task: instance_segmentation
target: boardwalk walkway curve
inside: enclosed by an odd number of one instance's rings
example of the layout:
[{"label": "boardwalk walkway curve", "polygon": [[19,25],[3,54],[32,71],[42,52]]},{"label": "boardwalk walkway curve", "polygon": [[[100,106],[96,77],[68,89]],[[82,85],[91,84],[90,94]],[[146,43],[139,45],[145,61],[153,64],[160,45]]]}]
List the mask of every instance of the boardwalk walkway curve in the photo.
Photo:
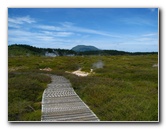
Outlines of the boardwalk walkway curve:
[{"label": "boardwalk walkway curve", "polygon": [[43,93],[42,100],[42,114],[41,121],[99,121],[98,117],[92,112],[89,108],[80,98],[75,92],[71,85],[70,81],[65,78],[62,76],[50,75],[52,80],[52,81],[44,91]]}]

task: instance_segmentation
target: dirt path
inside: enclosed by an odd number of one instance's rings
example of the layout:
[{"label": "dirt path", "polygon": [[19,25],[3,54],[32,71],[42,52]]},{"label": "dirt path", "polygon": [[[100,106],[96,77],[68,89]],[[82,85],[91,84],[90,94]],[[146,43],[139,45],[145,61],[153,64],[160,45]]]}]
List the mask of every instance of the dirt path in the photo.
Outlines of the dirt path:
[{"label": "dirt path", "polygon": [[48,84],[48,88],[46,88],[43,94],[42,101],[42,116],[41,121],[99,121],[99,119],[97,117],[89,108],[79,97],[75,92],[73,88],[71,87],[71,83],[65,78],[61,76],[51,75],[52,81],[52,83]]}]

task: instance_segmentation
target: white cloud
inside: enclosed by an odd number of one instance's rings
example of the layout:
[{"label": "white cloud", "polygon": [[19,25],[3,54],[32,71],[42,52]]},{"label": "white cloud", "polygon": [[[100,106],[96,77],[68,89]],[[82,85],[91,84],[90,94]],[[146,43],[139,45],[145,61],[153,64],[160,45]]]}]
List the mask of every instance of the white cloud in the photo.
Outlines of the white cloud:
[{"label": "white cloud", "polygon": [[51,36],[60,37],[68,37],[72,35],[74,35],[74,33],[72,32],[58,31],[59,32],[49,31],[42,31],[43,34]]},{"label": "white cloud", "polygon": [[18,17],[8,18],[8,22],[11,23],[18,24],[29,23],[29,24],[37,22],[35,20],[29,16],[24,16],[26,17]]},{"label": "white cloud", "polygon": [[36,23],[36,20],[35,20],[29,16],[24,16],[26,17],[11,17],[13,18],[9,17],[8,20],[8,27],[14,28],[18,28],[16,29],[20,28],[25,24],[29,24]]},{"label": "white cloud", "polygon": [[149,34],[145,34],[142,36],[148,37],[153,36],[157,36],[159,34],[155,33],[147,33]]},{"label": "white cloud", "polygon": [[62,37],[67,37],[73,35],[75,33],[69,32],[57,32],[56,31],[55,36]]},{"label": "white cloud", "polygon": [[110,33],[98,30],[97,30],[86,28],[75,26],[74,27],[74,23],[72,23],[64,22],[63,24],[61,23],[62,24],[64,28],[62,29],[75,32],[85,33],[94,34],[105,36],[112,37],[119,37],[119,36],[111,34]]},{"label": "white cloud", "polygon": [[[21,44],[27,44],[32,45],[36,44],[36,46],[41,47],[48,47],[53,48],[51,47],[59,48],[57,47],[62,48],[66,47],[67,49],[68,45],[66,43],[70,44],[74,41],[72,40],[64,39],[64,37],[67,37],[73,34],[74,33],[68,32],[50,32],[50,33],[46,31],[36,32],[32,32],[24,30],[21,30],[13,29],[8,31],[8,43],[11,44],[16,44],[14,43]],[[61,45],[63,44],[64,46]]]},{"label": "white cloud", "polygon": [[62,31],[63,29],[63,28],[55,26],[45,25],[39,25],[35,26],[36,28],[46,30],[58,31]]},{"label": "white cloud", "polygon": [[20,25],[11,23],[8,23],[8,27],[16,28],[20,28]]},{"label": "white cloud", "polygon": [[70,27],[74,25],[74,23],[70,22],[61,22],[60,24],[65,27]]},{"label": "white cloud", "polygon": [[[86,28],[75,26],[74,27],[74,23],[68,22],[64,22],[59,24],[62,26],[58,26],[42,25],[37,25],[33,27],[44,30],[55,31],[60,32],[56,34],[63,37],[64,36],[68,36],[74,34],[75,32],[79,33],[83,33],[94,34],[103,36],[114,37],[118,38],[120,36],[111,34],[110,33],[98,30],[97,30]],[[47,33],[51,33],[53,32],[49,32]]]},{"label": "white cloud", "polygon": [[137,39],[134,40],[138,41],[143,42],[149,41],[153,41],[154,39],[153,38],[145,37],[141,37]]},{"label": "white cloud", "polygon": [[8,33],[10,39],[10,36],[20,36],[18,37],[25,36],[33,36],[35,34],[27,31],[19,30],[9,30]]}]

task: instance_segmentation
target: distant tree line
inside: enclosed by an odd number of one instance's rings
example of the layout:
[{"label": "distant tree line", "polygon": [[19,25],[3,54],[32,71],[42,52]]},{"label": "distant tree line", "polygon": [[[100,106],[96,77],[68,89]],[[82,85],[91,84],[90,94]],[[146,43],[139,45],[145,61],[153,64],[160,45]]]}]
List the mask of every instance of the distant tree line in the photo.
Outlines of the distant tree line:
[{"label": "distant tree line", "polygon": [[158,54],[158,52],[129,52],[114,50],[100,50],[96,51],[92,51],[78,52],[77,55],[139,55],[154,54]]},{"label": "distant tree line", "polygon": [[63,49],[57,48],[59,49],[45,48],[38,48],[33,46],[21,44],[16,44],[12,45],[9,45],[8,48],[8,56],[26,56],[24,55],[28,56],[33,55],[41,56],[45,56],[46,51],[48,53],[53,53],[57,55],[58,56],[73,56],[90,55],[139,55],[154,54],[158,54],[158,52],[129,52],[114,50],[104,50],[88,51],[80,52],[76,52],[72,50],[67,49]]}]

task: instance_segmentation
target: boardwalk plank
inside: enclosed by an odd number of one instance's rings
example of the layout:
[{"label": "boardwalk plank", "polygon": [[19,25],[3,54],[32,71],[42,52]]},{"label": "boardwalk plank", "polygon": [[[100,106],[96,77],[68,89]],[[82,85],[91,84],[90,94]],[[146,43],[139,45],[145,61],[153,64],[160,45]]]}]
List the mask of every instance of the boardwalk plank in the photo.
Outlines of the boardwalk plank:
[{"label": "boardwalk plank", "polygon": [[52,82],[50,83],[43,93],[42,102],[42,114],[41,121],[64,121],[99,121],[98,117],[93,113],[90,109],[80,98],[75,92],[71,85],[70,81],[65,78],[61,76],[51,75]]}]

